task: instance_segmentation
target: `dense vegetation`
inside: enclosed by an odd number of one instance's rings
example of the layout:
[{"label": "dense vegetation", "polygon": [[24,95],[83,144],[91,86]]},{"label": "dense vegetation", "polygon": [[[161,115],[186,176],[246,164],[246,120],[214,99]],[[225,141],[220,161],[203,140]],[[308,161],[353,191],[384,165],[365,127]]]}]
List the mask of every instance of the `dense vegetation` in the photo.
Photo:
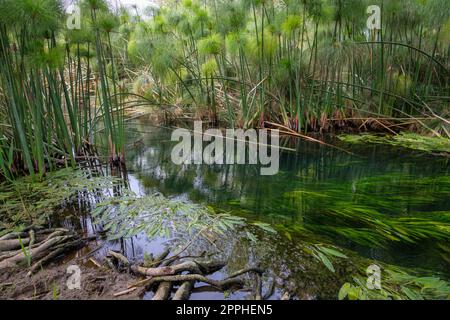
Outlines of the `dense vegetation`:
[{"label": "dense vegetation", "polygon": [[[11,178],[21,173],[42,174],[59,163],[73,163],[95,143],[96,134],[101,132],[109,143],[110,154],[115,157],[123,156],[123,110],[127,107],[152,106],[162,113],[166,122],[181,116],[208,119],[212,124],[242,127],[263,127],[269,122],[277,123],[299,132],[350,128],[380,130],[392,133],[407,129],[437,136],[449,137],[449,74],[450,4],[447,0],[375,1],[343,0],[241,0],[165,1],[162,5],[149,10],[150,18],[146,19],[123,8],[112,10],[104,0],[81,0],[81,30],[68,30],[65,24],[67,16],[59,0],[2,0],[0,4],[0,69],[0,167],[4,176]],[[382,20],[381,30],[367,30],[367,5],[380,4]]]},{"label": "dense vegetation", "polygon": [[[395,131],[401,126],[398,122],[418,125],[436,135],[448,135],[448,68],[450,28],[448,1],[362,1],[358,0],[238,1],[169,1],[155,13],[150,21],[130,23],[120,29],[129,31],[128,46],[128,58],[137,65],[146,66],[147,72],[142,71],[135,85],[135,93],[142,93],[152,102],[181,108],[181,112],[193,111],[198,116],[206,116],[214,123],[221,122],[244,127],[264,126],[264,121],[277,122],[299,131],[318,130],[355,125]],[[382,30],[369,31],[366,26],[366,9],[371,3],[382,6]],[[385,120],[393,120],[392,127],[385,125]]]},{"label": "dense vegetation", "polygon": [[[62,163],[74,165],[78,157],[89,153],[96,133],[102,129],[109,141],[111,154],[117,156],[123,152],[122,130],[123,126],[118,81],[114,76],[107,76],[107,71],[115,69],[110,40],[112,28],[110,16],[106,17],[101,12],[108,11],[106,3],[99,1],[84,1],[83,11],[88,17],[92,27],[83,31],[63,29],[65,17],[61,2],[54,0],[1,0],[0,5],[0,152],[0,167],[3,175],[10,179],[19,174],[26,173],[43,175],[47,171]],[[103,125],[101,129],[97,128],[99,123]]]}]

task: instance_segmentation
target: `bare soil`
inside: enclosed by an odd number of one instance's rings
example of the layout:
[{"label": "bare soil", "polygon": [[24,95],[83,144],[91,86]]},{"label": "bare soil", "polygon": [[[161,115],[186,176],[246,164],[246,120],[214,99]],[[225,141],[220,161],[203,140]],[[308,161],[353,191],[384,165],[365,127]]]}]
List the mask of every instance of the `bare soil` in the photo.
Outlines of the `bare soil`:
[{"label": "bare soil", "polygon": [[5,270],[0,275],[0,299],[29,300],[97,300],[124,299],[139,299],[139,295],[138,290],[115,298],[114,294],[127,290],[128,285],[137,281],[136,277],[125,273],[119,273],[109,269],[97,267],[93,264],[80,265],[81,274],[80,289],[69,289],[67,283],[69,279],[73,274],[67,271],[68,267],[74,264],[73,261],[60,261],[48,265],[42,270],[30,277],[27,276],[28,268],[12,268]]}]

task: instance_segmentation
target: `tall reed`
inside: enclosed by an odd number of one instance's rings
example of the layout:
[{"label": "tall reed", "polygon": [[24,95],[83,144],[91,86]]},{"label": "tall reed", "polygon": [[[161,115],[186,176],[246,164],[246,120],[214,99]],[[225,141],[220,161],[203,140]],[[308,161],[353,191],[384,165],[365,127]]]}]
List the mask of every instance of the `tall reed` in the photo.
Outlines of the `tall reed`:
[{"label": "tall reed", "polygon": [[[81,30],[65,30],[66,15],[59,0],[5,0],[0,3],[0,172],[5,178],[12,179],[18,175],[25,174],[40,176],[62,164],[74,166],[78,157],[83,155],[87,144],[94,144],[94,133],[99,123],[104,123],[108,137],[112,142],[111,153],[123,153],[123,132],[120,132],[122,114],[119,110],[119,104],[113,103],[117,85],[114,78],[109,86],[104,66],[106,58],[105,51],[110,44],[106,41],[110,33],[100,31],[95,19],[95,13],[101,11],[105,14],[110,14],[105,2],[89,0],[82,2],[86,6],[90,6],[93,17],[90,22],[84,16]],[[98,89],[102,94],[101,98],[97,98],[95,82],[98,77],[103,85]],[[98,71],[93,70],[94,62],[98,67]],[[116,109],[110,110],[111,104]],[[95,37],[91,36],[93,28]],[[109,57],[111,64],[114,59]]]},{"label": "tall reed", "polygon": [[[432,114],[445,118],[449,116],[449,42],[450,18],[449,1],[435,0],[423,1],[417,0],[405,1],[315,0],[287,1],[267,0],[184,0],[180,5],[178,1],[166,1],[148,20],[134,24],[129,40],[129,56],[147,66],[152,79],[159,78],[153,72],[155,55],[165,54],[165,64],[171,67],[163,80],[159,79],[158,83],[167,104],[173,107],[194,110],[199,116],[216,118],[220,122],[238,126],[263,126],[266,120],[275,121],[299,131],[331,129],[337,125],[366,126],[369,118],[385,119],[426,118],[426,122],[417,122],[425,131],[440,135],[448,135],[448,124]],[[382,17],[381,30],[367,30],[367,6],[380,5]],[[175,55],[153,49],[162,39],[168,42]]]}]

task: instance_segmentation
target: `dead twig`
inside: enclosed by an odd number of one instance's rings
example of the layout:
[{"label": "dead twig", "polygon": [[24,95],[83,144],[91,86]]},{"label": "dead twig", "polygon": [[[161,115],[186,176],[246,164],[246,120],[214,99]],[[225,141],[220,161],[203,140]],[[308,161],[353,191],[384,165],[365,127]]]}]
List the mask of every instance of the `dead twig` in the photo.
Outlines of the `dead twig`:
[{"label": "dead twig", "polygon": [[131,288],[126,290],[113,294],[114,297],[117,297],[129,294],[136,290],[138,288]]}]

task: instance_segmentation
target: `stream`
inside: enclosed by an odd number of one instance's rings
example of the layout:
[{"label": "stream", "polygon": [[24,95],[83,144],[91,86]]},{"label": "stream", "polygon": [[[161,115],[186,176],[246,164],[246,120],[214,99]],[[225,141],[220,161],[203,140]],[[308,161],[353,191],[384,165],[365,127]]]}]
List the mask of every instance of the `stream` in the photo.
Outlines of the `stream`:
[{"label": "stream", "polygon": [[[357,268],[355,264],[367,266],[373,261],[401,267],[421,276],[434,275],[449,280],[448,214],[450,210],[450,168],[448,159],[397,147],[378,145],[350,145],[338,143],[349,152],[296,139],[282,139],[282,145],[297,152],[281,150],[279,174],[272,176],[260,176],[258,165],[176,165],[171,162],[171,151],[176,142],[171,142],[171,130],[150,126],[144,118],[128,124],[126,132],[128,144],[126,156],[129,188],[139,196],[160,193],[166,197],[208,206],[216,211],[244,218],[248,221],[269,224],[277,233],[257,229],[251,241],[243,229],[216,241],[217,256],[228,262],[226,268],[212,275],[211,279],[220,279],[232,272],[255,264],[266,270],[263,280],[264,291],[273,286],[274,291],[270,299],[280,299],[287,290],[291,297],[301,299],[336,299],[338,290],[346,281],[350,281]],[[174,240],[161,237],[149,241],[144,232],[131,238],[105,242],[95,255],[100,260],[110,249],[122,251],[131,261],[141,261],[147,253],[159,254],[166,245],[172,246]],[[317,244],[341,249],[348,255],[349,259],[333,259],[333,273],[307,249]],[[249,295],[247,291],[218,292],[200,289],[194,290],[191,299],[244,299]],[[80,228],[87,234],[93,234],[97,231],[88,212],[81,216],[70,214],[62,219],[62,225]],[[199,241],[186,252],[193,255],[207,249],[212,244]],[[435,227],[440,223],[445,229],[433,234],[442,227]],[[150,299],[153,293],[149,292],[143,298]],[[339,143],[332,138],[327,138],[330,142]]]}]

